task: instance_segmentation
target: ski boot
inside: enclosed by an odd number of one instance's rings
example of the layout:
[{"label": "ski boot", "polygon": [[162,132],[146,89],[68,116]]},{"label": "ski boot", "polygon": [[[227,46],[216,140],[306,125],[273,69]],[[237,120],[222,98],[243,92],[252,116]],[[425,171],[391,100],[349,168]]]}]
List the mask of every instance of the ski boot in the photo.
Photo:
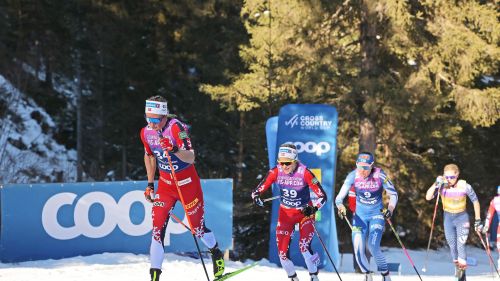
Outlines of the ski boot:
[{"label": "ski boot", "polygon": [[461,264],[457,262],[455,262],[455,279],[458,281],[465,281],[466,279],[466,273],[465,273],[467,265],[465,264]]},{"label": "ski boot", "polygon": [[373,273],[369,271],[364,273],[364,277],[363,281],[373,281],[372,274]]},{"label": "ski boot", "polygon": [[225,268],[225,264],[222,252],[221,252],[217,245],[216,243],[215,247],[210,249],[210,251],[212,258],[213,266],[213,270],[215,278],[217,278],[223,275]]},{"label": "ski boot", "polygon": [[299,281],[299,280],[296,273],[291,276],[287,276],[290,278],[290,281]]},{"label": "ski boot", "polygon": [[160,279],[160,274],[163,272],[159,269],[154,268],[150,268],[151,281],[159,281]]},{"label": "ski boot", "polygon": [[390,274],[389,276],[389,271],[388,271],[384,273],[381,273],[382,277],[382,281],[391,281]]},{"label": "ski boot", "polygon": [[318,274],[319,271],[314,272],[316,273],[309,273],[311,278],[310,281],[319,281]]}]

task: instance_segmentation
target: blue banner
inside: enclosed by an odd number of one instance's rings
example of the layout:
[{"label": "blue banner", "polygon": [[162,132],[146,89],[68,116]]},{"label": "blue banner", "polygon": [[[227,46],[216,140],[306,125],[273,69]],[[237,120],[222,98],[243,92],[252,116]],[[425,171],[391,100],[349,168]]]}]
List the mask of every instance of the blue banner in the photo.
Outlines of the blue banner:
[{"label": "blue banner", "polygon": [[[144,200],[145,181],[122,182],[71,183],[59,184],[9,184],[0,188],[1,227],[0,232],[0,262],[15,262],[44,259],[52,259],[109,252],[125,252],[139,254],[149,254],[152,227],[151,212],[152,204]],[[204,193],[206,226],[214,231],[220,247],[224,250],[232,248],[232,184],[232,179],[201,180]],[[196,248],[191,233],[179,223],[170,219],[165,236],[165,249],[169,252],[195,252]],[[187,219],[180,203],[175,206],[174,214],[188,226]]]},{"label": "blue banner", "polygon": [[[274,116],[269,120],[266,132],[268,141],[269,160],[271,168],[276,165],[276,153],[278,146],[288,141],[295,144],[299,153],[299,160],[307,166],[316,176],[320,181],[328,197],[328,202],[317,214],[316,227],[335,263],[339,264],[339,256],[337,236],[333,207],[332,203],[335,197],[334,190],[336,163],[337,129],[338,117],[336,108],[328,105],[312,104],[290,104],[281,108],[277,122],[277,133],[273,129]],[[275,232],[276,230],[279,205],[279,199],[273,202],[271,221],[269,245],[269,260],[280,265],[277,249]],[[290,247],[290,256],[295,265],[306,266],[298,246],[298,232],[293,237]],[[318,252],[322,258],[320,267],[333,272],[333,268],[319,240],[315,237],[312,244],[313,250]],[[273,188],[273,195],[279,195],[277,188]],[[272,134],[276,134],[276,138],[271,138]],[[274,150],[269,149],[274,144]],[[276,142],[271,145],[270,140]],[[310,197],[315,198],[312,192]]]}]

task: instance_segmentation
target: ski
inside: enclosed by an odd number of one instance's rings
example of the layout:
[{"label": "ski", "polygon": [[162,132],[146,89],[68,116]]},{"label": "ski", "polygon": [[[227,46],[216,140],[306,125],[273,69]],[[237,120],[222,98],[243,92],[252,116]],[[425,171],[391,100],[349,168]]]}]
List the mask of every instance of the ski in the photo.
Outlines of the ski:
[{"label": "ski", "polygon": [[242,268],[232,272],[226,273],[219,277],[214,279],[214,281],[219,281],[226,280],[232,277],[249,269],[257,265],[258,263],[259,262],[255,262],[251,264]]}]

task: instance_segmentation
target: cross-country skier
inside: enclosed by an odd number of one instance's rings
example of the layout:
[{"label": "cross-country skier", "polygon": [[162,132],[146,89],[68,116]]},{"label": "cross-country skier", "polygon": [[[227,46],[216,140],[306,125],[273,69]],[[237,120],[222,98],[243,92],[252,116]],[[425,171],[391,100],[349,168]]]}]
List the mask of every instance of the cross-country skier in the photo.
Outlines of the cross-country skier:
[{"label": "cross-country skier", "polygon": [[[319,281],[318,276],[318,270],[317,266],[320,261],[319,255],[311,250],[311,243],[314,236],[314,228],[315,212],[325,204],[327,197],[320,183],[314,175],[298,158],[297,148],[292,144],[286,143],[279,146],[278,159],[278,165],[269,171],[267,175],[252,193],[251,196],[254,202],[258,206],[263,207],[263,202],[260,197],[261,194],[271,187],[274,182],[280,190],[280,204],[276,234],[276,238],[280,261],[287,274],[291,281],[299,281],[293,263],[289,258],[288,251],[291,238],[295,225],[299,223],[300,239],[299,246],[304,259],[312,281]],[[312,202],[309,191],[313,191],[318,198]]]},{"label": "cross-country skier", "polygon": [[[164,256],[164,235],[170,215],[176,202],[183,199],[184,209],[188,218],[189,225],[196,235],[209,249],[212,256],[214,276],[219,277],[224,273],[224,262],[223,255],[219,248],[213,232],[205,226],[204,211],[204,203],[200,180],[194,165],[195,156],[186,125],[181,122],[169,113],[166,99],[161,96],[154,96],[146,99],[145,110],[145,117],[148,125],[141,130],[140,135],[145,151],[144,160],[147,173],[148,183],[144,194],[147,200],[153,203],[152,214],[153,223],[152,238],[150,249],[151,275],[151,281],[158,281]],[[171,158],[177,183],[175,181],[171,173],[169,164],[166,157],[166,152]],[[158,188],[154,195],[154,182],[157,166],[159,170]],[[177,185],[179,190],[182,194],[178,194]]]},{"label": "cross-country skier", "polygon": [[[358,154],[356,162],[356,169],[350,172],[347,176],[335,200],[339,215],[342,219],[346,214],[346,207],[342,204],[352,185],[354,185],[356,194],[356,212],[353,219],[353,225],[352,238],[355,250],[356,261],[365,275],[365,280],[372,280],[372,276],[369,269],[369,265],[365,253],[365,247],[364,243],[368,242],[368,248],[376,263],[382,275],[382,281],[390,281],[388,266],[385,258],[380,249],[380,244],[385,224],[385,219],[390,219],[397,204],[398,198],[397,192],[394,186],[382,169],[374,166],[374,156],[369,152],[362,152]],[[384,189],[389,197],[389,202],[387,208],[383,208],[383,199],[382,197]]]},{"label": "cross-country skier", "polygon": [[440,195],[442,199],[445,237],[450,248],[451,254],[456,270],[455,275],[460,280],[465,280],[465,271],[467,266],[465,244],[467,240],[470,226],[469,217],[466,208],[466,199],[468,196],[473,204],[475,216],[474,231],[482,231],[482,224],[480,216],[480,205],[476,194],[470,184],[461,178],[459,181],[459,167],[455,164],[449,164],[444,167],[444,175],[437,177],[435,183],[426,191],[426,200],[431,200],[437,195],[437,191],[440,190]]},{"label": "cross-country skier", "polygon": [[[490,202],[487,215],[485,221],[483,231],[483,233],[489,236],[489,231],[490,227],[495,215],[497,216],[497,219],[500,218],[500,185],[498,186],[497,187],[497,196],[494,197]],[[500,268],[500,224],[499,222],[497,229],[496,234],[497,232],[496,246],[499,253],[499,257],[497,261],[497,268]]]}]

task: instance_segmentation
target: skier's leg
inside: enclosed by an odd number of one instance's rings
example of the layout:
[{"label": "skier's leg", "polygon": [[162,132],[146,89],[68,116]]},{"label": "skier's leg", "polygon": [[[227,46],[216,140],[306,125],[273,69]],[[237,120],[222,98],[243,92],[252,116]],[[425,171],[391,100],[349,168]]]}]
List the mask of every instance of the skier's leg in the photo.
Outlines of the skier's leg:
[{"label": "skier's leg", "polygon": [[165,232],[169,219],[169,214],[175,204],[176,200],[177,199],[170,194],[160,192],[166,189],[160,185],[158,188],[158,192],[155,198],[152,209],[152,221],[153,225],[152,236],[150,247],[150,261],[151,267],[150,272],[152,281],[158,281],[161,271],[164,254],[164,242]]},{"label": "skier's leg", "polygon": [[[200,180],[195,170],[188,171],[188,175],[179,179],[179,186],[186,205],[184,206],[187,216],[188,216],[195,235],[209,248],[212,257],[214,277],[217,277],[223,275],[225,268],[225,264],[223,255],[218,246],[214,233],[205,226],[204,211],[204,199],[202,190]],[[186,182],[186,185],[181,183]]]},{"label": "skier's leg", "polygon": [[387,279],[388,273],[388,266],[385,257],[380,249],[380,245],[383,232],[385,224],[385,221],[382,215],[375,215],[370,219],[369,224],[369,228],[368,241],[367,241],[370,252],[374,258],[378,268],[384,277]]},{"label": "skier's leg", "polygon": [[496,236],[496,246],[499,256],[498,260],[497,261],[497,268],[500,268],[500,222],[497,227]]},{"label": "skier's leg", "polygon": [[445,212],[444,213],[444,231],[446,240],[450,248],[451,257],[452,257],[454,263],[458,263],[457,241],[456,229],[453,220],[453,215],[449,213]]},{"label": "skier's leg", "polygon": [[300,235],[299,246],[301,253],[303,256],[308,270],[310,274],[317,278],[318,270],[317,266],[320,261],[319,255],[313,252],[311,248],[311,243],[314,236],[314,218],[309,217],[302,220],[299,224]]},{"label": "skier's leg", "polygon": [[280,262],[283,268],[286,272],[289,278],[293,278],[296,274],[293,262],[289,258],[288,254],[289,246],[295,223],[292,219],[286,212],[285,208],[280,208],[278,215],[278,221],[276,229],[276,238],[277,246]]},{"label": "skier's leg", "polygon": [[466,259],[466,251],[465,247],[469,232],[470,226],[468,214],[465,212],[457,216],[455,220],[455,224],[457,237],[457,247],[458,259],[459,266],[463,269],[465,269],[467,264]]},{"label": "skier's leg", "polygon": [[356,260],[362,272],[365,273],[369,272],[369,264],[366,258],[365,251],[366,248],[365,243],[365,237],[367,230],[368,225],[364,222],[362,218],[355,214],[353,221],[352,238],[355,255]]}]

